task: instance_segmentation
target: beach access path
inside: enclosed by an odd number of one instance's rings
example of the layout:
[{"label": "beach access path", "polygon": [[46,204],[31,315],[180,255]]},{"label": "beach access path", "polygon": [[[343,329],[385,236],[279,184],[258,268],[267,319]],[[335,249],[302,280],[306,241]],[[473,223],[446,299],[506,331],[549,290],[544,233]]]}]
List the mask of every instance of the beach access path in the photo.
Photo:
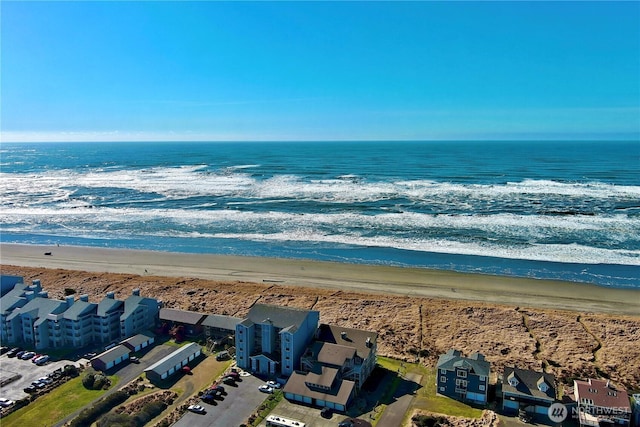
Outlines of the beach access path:
[{"label": "beach access path", "polygon": [[417,297],[466,300],[490,303],[589,312],[611,313],[621,315],[640,315],[640,290],[611,288],[592,284],[463,273],[417,268],[340,263],[293,259],[282,259],[204,254],[195,254],[69,246],[43,246],[12,244],[0,244],[0,265],[7,265],[113,273],[196,278],[227,282],[277,283],[283,285],[344,290],[367,293],[394,294]]}]

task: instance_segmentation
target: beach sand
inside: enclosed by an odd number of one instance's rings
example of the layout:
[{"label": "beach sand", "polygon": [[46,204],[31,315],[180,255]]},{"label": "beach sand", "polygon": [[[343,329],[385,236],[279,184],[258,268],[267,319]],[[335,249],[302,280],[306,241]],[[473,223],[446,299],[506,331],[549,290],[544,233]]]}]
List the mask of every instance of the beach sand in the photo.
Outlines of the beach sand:
[{"label": "beach sand", "polygon": [[486,355],[496,373],[506,366],[548,370],[561,381],[605,375],[632,390],[640,387],[640,291],[615,289],[584,284],[437,271],[422,269],[357,265],[310,261],[71,247],[52,247],[2,244],[0,248],[0,262],[3,274],[23,276],[26,282],[39,278],[51,298],[62,299],[68,290],[88,295],[91,302],[99,302],[108,291],[114,291],[117,298],[124,299],[137,287],[142,295],[158,298],[166,307],[243,318],[255,302],[319,310],[321,322],[378,332],[378,354],[408,361],[418,360],[429,366],[434,366],[440,354],[454,347],[466,354],[478,351]]},{"label": "beach sand", "polygon": [[464,273],[416,268],[363,265],[301,260],[199,254],[193,254],[64,246],[41,246],[2,244],[0,248],[0,264],[97,272],[126,273],[130,274],[196,278],[219,281],[236,281],[260,283],[274,283],[293,286],[435,298],[466,300],[526,307],[550,308],[588,312],[640,315],[640,290],[618,289],[580,283]]}]

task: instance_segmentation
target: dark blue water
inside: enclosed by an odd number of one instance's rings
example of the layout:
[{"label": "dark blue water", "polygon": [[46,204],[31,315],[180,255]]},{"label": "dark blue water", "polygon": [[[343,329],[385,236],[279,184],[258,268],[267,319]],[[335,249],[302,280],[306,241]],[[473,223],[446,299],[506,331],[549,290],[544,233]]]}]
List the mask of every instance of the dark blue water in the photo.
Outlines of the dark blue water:
[{"label": "dark blue water", "polygon": [[1,144],[0,224],[3,242],[46,244],[52,243],[154,250],[319,259],[359,263],[405,265],[507,275],[580,281],[610,286],[640,287],[640,143],[632,142],[307,142],[235,143],[96,143]]}]

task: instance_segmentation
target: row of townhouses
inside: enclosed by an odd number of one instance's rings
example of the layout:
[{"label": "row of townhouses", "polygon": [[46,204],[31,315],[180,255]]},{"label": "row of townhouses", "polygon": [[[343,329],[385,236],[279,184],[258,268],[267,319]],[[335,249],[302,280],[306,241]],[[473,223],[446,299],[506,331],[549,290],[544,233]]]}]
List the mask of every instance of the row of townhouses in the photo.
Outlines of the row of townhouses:
[{"label": "row of townhouses", "polygon": [[98,343],[107,343],[126,338],[144,330],[155,324],[159,310],[158,300],[140,296],[139,289],[134,289],[131,295],[123,300],[116,299],[114,292],[108,292],[103,300],[98,303],[89,302],[88,295],[81,295],[77,301],[72,295],[62,300],[50,299],[47,292],[43,291],[39,280],[34,280],[30,286],[16,280],[11,286],[6,286],[0,298],[0,339],[3,343],[32,345],[37,350],[51,348],[74,347],[79,348]]},{"label": "row of townhouses", "polygon": [[[545,422],[555,422],[548,415],[553,413],[552,405],[560,402],[568,405],[558,406],[556,415],[576,418],[580,426],[621,425],[629,425],[632,413],[629,396],[626,390],[615,387],[611,381],[594,379],[574,380],[570,395],[563,399],[558,390],[555,377],[549,373],[511,367],[505,367],[496,387],[496,397],[501,398],[503,412],[516,414],[523,413],[536,417]],[[489,388],[490,364],[482,354],[474,353],[465,358],[459,351],[453,349],[440,356],[437,365],[436,389],[438,394],[474,404],[484,405],[488,402]]]}]

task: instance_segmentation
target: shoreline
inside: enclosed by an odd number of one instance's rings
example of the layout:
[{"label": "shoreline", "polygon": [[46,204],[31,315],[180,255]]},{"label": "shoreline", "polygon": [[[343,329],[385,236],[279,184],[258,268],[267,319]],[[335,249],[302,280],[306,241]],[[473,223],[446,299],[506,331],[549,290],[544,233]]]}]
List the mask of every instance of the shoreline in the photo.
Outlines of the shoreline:
[{"label": "shoreline", "polygon": [[145,276],[188,277],[227,282],[245,282],[332,289],[373,294],[399,295],[450,300],[463,300],[511,306],[545,308],[574,311],[640,316],[640,290],[613,288],[584,283],[457,272],[422,268],[340,263],[325,261],[204,254],[194,254],[126,249],[115,249],[75,246],[33,245],[0,243],[0,265],[112,273],[124,273]]}]

